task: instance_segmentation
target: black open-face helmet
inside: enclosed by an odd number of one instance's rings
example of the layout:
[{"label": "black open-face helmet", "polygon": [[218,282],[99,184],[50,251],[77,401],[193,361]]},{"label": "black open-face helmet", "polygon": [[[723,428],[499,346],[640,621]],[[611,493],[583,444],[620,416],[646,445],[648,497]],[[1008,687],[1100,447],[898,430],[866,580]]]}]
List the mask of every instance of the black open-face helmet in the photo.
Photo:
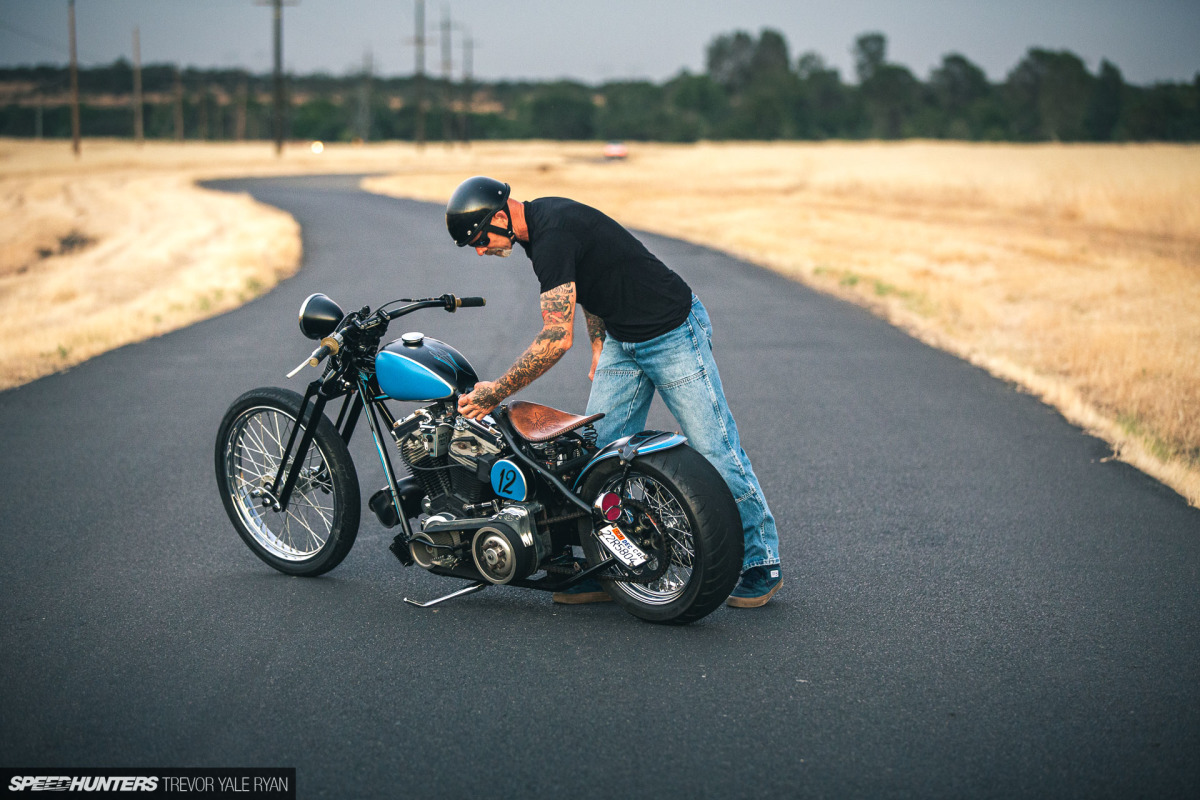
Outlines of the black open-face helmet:
[{"label": "black open-face helmet", "polygon": [[468,179],[460,184],[449,199],[446,210],[446,221],[449,232],[458,247],[468,246],[484,229],[515,239],[510,219],[508,229],[502,229],[488,224],[497,211],[506,210],[510,191],[508,184],[483,176],[477,176]]}]

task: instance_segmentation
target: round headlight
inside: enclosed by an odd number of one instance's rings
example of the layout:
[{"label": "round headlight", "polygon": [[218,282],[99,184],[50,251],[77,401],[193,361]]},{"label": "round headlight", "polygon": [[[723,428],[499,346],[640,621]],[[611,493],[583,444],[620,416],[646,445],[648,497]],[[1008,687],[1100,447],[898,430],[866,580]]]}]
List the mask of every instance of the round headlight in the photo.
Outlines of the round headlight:
[{"label": "round headlight", "polygon": [[299,313],[299,325],[304,336],[314,340],[319,340],[333,333],[344,316],[344,312],[338,304],[322,293],[313,293],[302,303]]}]

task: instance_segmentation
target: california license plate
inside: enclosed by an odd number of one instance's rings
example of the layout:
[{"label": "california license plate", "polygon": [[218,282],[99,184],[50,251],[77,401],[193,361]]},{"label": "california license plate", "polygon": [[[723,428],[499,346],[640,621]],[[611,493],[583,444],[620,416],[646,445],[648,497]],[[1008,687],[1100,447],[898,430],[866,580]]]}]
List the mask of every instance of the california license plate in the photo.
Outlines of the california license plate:
[{"label": "california license plate", "polygon": [[598,537],[603,545],[620,561],[627,566],[633,568],[639,567],[648,560],[647,556],[614,525],[610,525],[598,532]]}]

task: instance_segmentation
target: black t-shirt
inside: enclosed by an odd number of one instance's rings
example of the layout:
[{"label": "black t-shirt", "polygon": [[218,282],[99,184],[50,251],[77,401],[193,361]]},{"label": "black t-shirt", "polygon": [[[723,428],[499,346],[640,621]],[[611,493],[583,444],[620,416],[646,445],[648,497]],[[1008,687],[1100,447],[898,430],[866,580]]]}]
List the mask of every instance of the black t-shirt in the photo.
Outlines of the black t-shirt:
[{"label": "black t-shirt", "polygon": [[542,293],[572,281],[576,284],[577,300],[587,312],[602,319],[609,334],[620,342],[643,342],[673,330],[685,321],[690,310],[692,293],[685,281],[649,252],[645,246],[619,224],[596,209],[568,199],[550,197],[523,203],[530,242],[521,242],[539,279]]}]

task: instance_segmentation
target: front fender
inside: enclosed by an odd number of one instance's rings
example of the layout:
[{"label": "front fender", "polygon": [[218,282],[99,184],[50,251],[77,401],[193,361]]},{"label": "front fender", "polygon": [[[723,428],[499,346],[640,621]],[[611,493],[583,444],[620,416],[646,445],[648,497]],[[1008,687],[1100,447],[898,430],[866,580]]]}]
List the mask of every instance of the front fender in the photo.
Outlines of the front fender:
[{"label": "front fender", "polygon": [[619,458],[624,462],[631,461],[634,457],[672,448],[685,444],[687,439],[678,433],[659,431],[644,431],[630,436],[615,440],[604,447],[590,460],[577,477],[572,488],[577,490],[581,486],[592,469],[600,462],[613,457]]}]

